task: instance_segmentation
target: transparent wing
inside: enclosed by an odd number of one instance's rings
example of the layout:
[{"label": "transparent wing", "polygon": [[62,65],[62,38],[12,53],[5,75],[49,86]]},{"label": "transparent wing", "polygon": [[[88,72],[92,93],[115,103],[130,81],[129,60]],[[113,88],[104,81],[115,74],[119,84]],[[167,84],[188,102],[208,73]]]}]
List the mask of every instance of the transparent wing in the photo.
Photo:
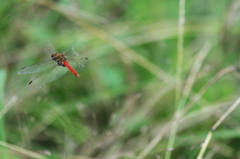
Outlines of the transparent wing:
[{"label": "transparent wing", "polygon": [[53,69],[50,69],[40,74],[39,75],[38,77],[34,79],[30,82],[29,83],[29,88],[33,90],[34,90],[38,89],[42,87],[48,83],[49,83],[61,77],[66,74],[67,70],[67,68],[65,67],[60,66],[56,65]]},{"label": "transparent wing", "polygon": [[50,58],[48,59],[47,59],[41,62],[27,66],[26,66],[22,68],[18,71],[18,74],[29,74],[39,72],[50,69],[50,68],[55,66],[56,65],[57,65],[55,61]]},{"label": "transparent wing", "polygon": [[69,49],[62,53],[65,55],[75,56],[79,56],[79,54],[75,51],[73,46],[72,45]]},{"label": "transparent wing", "polygon": [[71,66],[75,69],[76,69],[76,71],[80,72],[84,70],[84,69],[88,67],[89,63],[89,59],[86,57],[81,57],[77,56],[79,57],[67,58],[67,60]]}]

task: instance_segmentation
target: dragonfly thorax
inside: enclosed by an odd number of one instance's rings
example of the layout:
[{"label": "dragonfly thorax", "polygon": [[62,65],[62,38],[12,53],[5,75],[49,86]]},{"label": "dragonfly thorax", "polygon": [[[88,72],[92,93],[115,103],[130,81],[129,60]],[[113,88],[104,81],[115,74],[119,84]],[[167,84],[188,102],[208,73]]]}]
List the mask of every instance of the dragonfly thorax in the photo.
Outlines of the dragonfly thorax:
[{"label": "dragonfly thorax", "polygon": [[52,54],[51,56],[54,61],[56,61],[56,63],[60,66],[61,66],[65,67],[64,62],[65,61],[67,60],[65,56],[63,55],[65,54],[61,54],[56,52],[57,53]]}]

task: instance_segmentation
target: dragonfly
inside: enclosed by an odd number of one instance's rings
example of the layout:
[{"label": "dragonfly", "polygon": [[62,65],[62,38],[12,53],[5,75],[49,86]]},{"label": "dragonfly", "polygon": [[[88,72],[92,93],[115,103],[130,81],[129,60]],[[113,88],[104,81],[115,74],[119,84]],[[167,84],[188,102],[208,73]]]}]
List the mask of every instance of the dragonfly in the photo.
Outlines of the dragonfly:
[{"label": "dragonfly", "polygon": [[86,57],[81,57],[75,52],[73,47],[63,53],[55,52],[51,55],[51,58],[49,58],[41,62],[27,66],[21,68],[18,72],[18,74],[30,74],[39,73],[37,77],[32,80],[28,83],[30,88],[30,89],[35,90],[40,88],[51,82],[56,80],[65,75],[68,70],[73,73],[76,77],[80,77],[80,76],[79,72],[83,71],[88,65],[90,60]]}]

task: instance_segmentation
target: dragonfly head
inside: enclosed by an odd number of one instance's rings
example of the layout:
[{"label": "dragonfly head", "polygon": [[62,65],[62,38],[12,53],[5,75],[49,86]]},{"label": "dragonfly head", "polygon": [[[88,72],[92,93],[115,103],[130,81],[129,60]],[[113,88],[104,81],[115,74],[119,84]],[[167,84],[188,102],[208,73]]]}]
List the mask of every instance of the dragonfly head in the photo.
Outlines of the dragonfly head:
[{"label": "dragonfly head", "polygon": [[57,53],[58,54],[56,51],[55,53],[51,55],[51,58],[56,61],[57,57]]}]

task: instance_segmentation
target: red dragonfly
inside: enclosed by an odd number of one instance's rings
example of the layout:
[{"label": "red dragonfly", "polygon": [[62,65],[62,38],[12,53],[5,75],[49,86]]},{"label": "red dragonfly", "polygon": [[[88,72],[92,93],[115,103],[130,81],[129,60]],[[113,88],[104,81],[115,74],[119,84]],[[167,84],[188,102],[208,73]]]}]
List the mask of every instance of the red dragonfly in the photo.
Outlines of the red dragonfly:
[{"label": "red dragonfly", "polygon": [[[87,57],[79,57],[77,53],[74,50],[74,48],[70,48],[67,52],[63,53],[54,52],[51,56],[52,57],[41,62],[21,68],[18,72],[18,74],[29,74],[41,72],[37,77],[29,82],[30,88],[33,89],[38,89],[50,82],[51,82],[61,77],[66,73],[68,69],[77,77],[81,77],[80,76],[78,72],[83,71],[88,65],[89,61]],[[69,56],[64,56],[70,54],[68,53],[72,53],[73,56],[67,57]]]}]

